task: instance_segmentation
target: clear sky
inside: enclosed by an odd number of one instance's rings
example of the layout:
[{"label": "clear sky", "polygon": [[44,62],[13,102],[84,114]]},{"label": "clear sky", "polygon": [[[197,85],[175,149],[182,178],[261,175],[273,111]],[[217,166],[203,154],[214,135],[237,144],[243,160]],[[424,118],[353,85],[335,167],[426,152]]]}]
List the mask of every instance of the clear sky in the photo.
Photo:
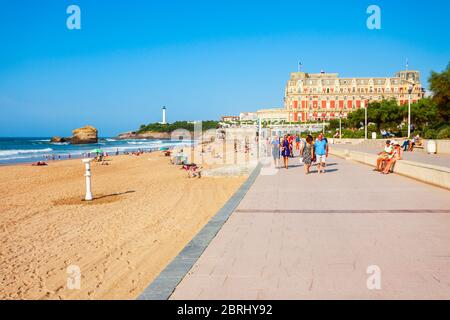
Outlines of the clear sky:
[{"label": "clear sky", "polygon": [[[96,126],[103,137],[138,128],[140,124],[161,121],[161,106],[167,105],[168,121],[217,119],[222,115],[232,115],[261,108],[281,107],[285,84],[291,72],[296,70],[300,60],[305,72],[337,72],[342,76],[390,76],[403,68],[408,57],[410,69],[421,71],[424,85],[431,71],[443,71],[450,59],[450,30],[448,26],[450,7],[449,0],[408,1],[396,0],[289,1],[203,0],[180,1],[144,0],[13,0],[0,0],[0,136],[35,136],[70,135],[72,129],[88,124]],[[70,30],[66,27],[67,7],[73,3],[81,7],[81,30]],[[376,3],[381,9],[381,30],[370,30],[366,27],[367,7]]]}]

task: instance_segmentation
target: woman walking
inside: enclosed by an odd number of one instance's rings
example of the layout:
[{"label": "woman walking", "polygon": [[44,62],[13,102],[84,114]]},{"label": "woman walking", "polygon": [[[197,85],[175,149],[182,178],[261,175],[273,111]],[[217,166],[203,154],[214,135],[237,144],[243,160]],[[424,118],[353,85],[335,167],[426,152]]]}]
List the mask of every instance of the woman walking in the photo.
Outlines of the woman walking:
[{"label": "woman walking", "polygon": [[290,144],[287,135],[285,135],[283,139],[281,147],[282,149],[282,154],[284,161],[284,165],[287,170],[288,168],[288,160],[290,156],[291,152],[290,151]]},{"label": "woman walking", "polygon": [[306,136],[306,142],[302,147],[300,153],[302,156],[305,169],[305,174],[309,174],[310,173],[310,169],[312,162],[313,157],[314,159],[314,148],[312,143],[313,139],[311,135]]}]

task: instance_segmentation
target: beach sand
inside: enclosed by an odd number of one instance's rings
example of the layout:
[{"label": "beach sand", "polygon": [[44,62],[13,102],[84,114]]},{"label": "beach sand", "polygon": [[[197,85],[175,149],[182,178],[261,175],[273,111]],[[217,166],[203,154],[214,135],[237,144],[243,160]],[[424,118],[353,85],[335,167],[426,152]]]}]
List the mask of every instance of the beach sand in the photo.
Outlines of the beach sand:
[{"label": "beach sand", "polygon": [[[84,167],[79,159],[51,163],[46,167],[33,167],[29,165],[0,166],[0,299],[134,299],[184,247],[240,186],[247,177],[236,177],[188,179],[186,172],[168,163],[169,159],[159,152],[139,156],[124,156],[112,157],[109,166],[94,164],[92,168],[92,181],[95,200],[91,203],[82,201],[85,189]],[[72,265],[79,266],[81,273],[80,289],[68,289],[67,284],[68,275],[67,268]]]}]

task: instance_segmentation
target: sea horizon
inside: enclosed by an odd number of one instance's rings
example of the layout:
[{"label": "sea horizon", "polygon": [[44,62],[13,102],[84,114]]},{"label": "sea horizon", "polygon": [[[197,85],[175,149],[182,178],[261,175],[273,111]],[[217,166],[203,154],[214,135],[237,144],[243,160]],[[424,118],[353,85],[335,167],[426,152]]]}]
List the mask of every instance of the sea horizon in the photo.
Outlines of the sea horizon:
[{"label": "sea horizon", "polygon": [[0,165],[23,163],[28,163],[52,159],[57,160],[62,160],[85,157],[94,154],[93,150],[100,149],[104,152],[111,155],[116,153],[123,154],[127,152],[133,152],[141,150],[146,152],[159,150],[161,148],[173,147],[190,143],[190,141],[179,141],[159,139],[116,139],[113,137],[100,137],[97,143],[87,144],[72,144],[69,142],[59,143],[51,142],[51,137],[0,137]]}]

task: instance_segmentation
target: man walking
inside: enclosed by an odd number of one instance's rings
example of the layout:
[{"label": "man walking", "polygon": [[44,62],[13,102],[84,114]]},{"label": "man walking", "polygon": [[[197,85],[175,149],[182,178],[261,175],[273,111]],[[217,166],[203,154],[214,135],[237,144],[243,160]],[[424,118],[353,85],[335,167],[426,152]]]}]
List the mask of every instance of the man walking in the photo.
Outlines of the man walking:
[{"label": "man walking", "polygon": [[318,171],[319,174],[323,172],[325,173],[325,166],[327,154],[328,147],[327,142],[324,138],[323,134],[321,133],[320,133],[314,144],[314,152],[316,156],[317,165]]}]

